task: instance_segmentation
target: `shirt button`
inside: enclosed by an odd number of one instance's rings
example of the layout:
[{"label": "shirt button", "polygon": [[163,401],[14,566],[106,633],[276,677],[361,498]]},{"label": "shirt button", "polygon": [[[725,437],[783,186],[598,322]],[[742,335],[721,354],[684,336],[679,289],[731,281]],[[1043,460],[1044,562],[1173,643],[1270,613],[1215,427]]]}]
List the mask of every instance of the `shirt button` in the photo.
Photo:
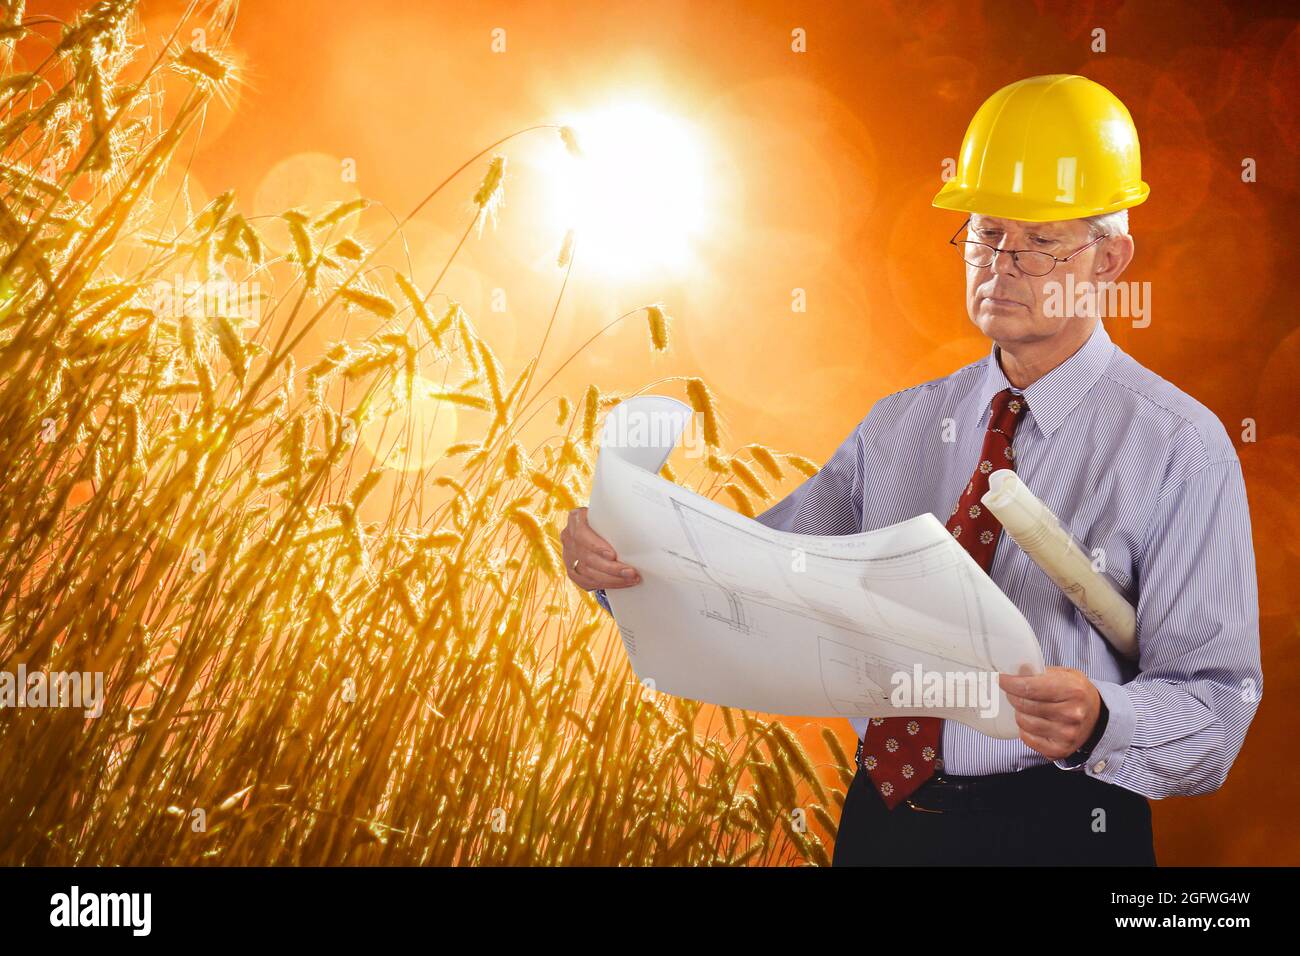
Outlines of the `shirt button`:
[{"label": "shirt button", "polygon": [[1094,764],[1093,771],[1099,773],[1105,769],[1106,765],[1106,760],[1101,760]]}]

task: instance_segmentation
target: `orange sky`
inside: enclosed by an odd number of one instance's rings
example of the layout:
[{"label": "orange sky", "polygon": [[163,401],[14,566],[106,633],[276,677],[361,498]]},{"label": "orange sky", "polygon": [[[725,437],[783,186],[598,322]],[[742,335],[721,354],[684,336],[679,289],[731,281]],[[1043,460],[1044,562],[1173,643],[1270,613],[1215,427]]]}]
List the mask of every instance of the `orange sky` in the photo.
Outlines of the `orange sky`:
[{"label": "orange sky", "polygon": [[[963,310],[961,267],[946,244],[960,217],[930,207],[944,157],[954,156],[970,114],[986,95],[1010,80],[1040,72],[1081,72],[1111,87],[1130,106],[1142,138],[1151,199],[1132,214],[1139,252],[1128,277],[1153,282],[1154,320],[1151,329],[1111,328],[1121,346],[1232,421],[1253,415],[1265,436],[1296,430],[1293,422],[1264,420],[1280,411],[1297,343],[1278,351],[1295,318],[1276,273],[1286,256],[1270,239],[1288,229],[1295,210],[1297,122],[1283,95],[1294,88],[1297,36],[1294,20],[1235,20],[1228,4],[1061,4],[1070,14],[1006,21],[1000,4],[854,4],[854,13],[825,4],[702,5],[666,2],[648,8],[604,3],[473,5],[373,2],[359,16],[336,2],[246,3],[235,36],[247,64],[248,85],[232,119],[218,118],[193,163],[209,194],[233,185],[249,203],[273,166],[303,151],[357,159],[358,190],[402,212],[475,150],[509,132],[624,96],[650,99],[701,129],[716,148],[711,189],[717,220],[699,244],[691,275],[648,274],[616,284],[578,268],[558,344],[578,342],[604,321],[644,301],[662,297],[674,319],[674,354],[648,359],[643,328],[629,324],[568,380],[577,385],[600,373],[608,387],[632,386],[660,373],[702,373],[724,400],[736,440],[761,440],[816,456],[826,454],[881,394],[951,371],[987,349]],[[560,245],[563,225],[536,216],[545,186],[535,164],[556,145],[542,134],[511,146],[511,172],[500,227],[466,252],[490,286],[506,285],[512,308],[497,332],[531,355],[556,288],[556,274],[534,268]],[[425,214],[432,244],[460,228],[462,207],[477,178],[467,174],[463,188]],[[1092,26],[1106,28],[1109,53],[1088,52]],[[1243,156],[1258,160],[1259,183],[1239,182]],[[808,53],[790,53],[790,29],[807,29]],[[791,314],[790,289],[807,289],[808,312]],[[507,52],[489,51],[493,27],[507,30]],[[470,311],[487,312],[471,285],[461,290]]]}]

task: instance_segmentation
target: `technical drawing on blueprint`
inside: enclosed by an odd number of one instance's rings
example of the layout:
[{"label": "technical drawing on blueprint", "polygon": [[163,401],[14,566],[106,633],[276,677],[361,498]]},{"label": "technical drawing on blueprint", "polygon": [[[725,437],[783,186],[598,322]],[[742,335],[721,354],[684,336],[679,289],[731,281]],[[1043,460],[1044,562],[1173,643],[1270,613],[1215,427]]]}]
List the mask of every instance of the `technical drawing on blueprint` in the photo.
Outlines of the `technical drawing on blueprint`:
[{"label": "technical drawing on blueprint", "polygon": [[[1013,710],[990,673],[1039,673],[1045,668],[1038,641],[1023,615],[934,516],[926,513],[880,530],[841,536],[796,534],[772,529],[657,475],[691,416],[691,408],[673,399],[650,394],[615,405],[606,418],[587,515],[592,528],[615,547],[620,559],[641,571],[641,584],[606,591],[634,672],[657,690],[696,700],[772,714],[830,717],[934,716],[958,720],[993,737],[1018,737]],[[890,698],[902,676],[927,678],[931,692],[943,678],[946,694],[912,700],[918,706],[898,707]],[[979,674],[986,680],[983,700],[974,692]]]}]

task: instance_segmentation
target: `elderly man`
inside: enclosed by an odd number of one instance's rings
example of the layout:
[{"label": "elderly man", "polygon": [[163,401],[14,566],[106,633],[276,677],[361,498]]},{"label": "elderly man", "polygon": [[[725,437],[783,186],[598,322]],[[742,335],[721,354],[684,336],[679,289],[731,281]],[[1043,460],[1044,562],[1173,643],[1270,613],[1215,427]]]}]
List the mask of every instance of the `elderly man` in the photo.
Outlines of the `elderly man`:
[{"label": "elderly man", "polygon": [[[1113,288],[1134,256],[1126,210],[1146,199],[1136,132],[1127,109],[1108,90],[1081,76],[1054,75],[1026,79],[997,91],[977,112],[964,139],[956,177],[942,187],[933,204],[970,216],[951,241],[965,266],[968,317],[993,343],[988,356],[947,376],[881,398],[819,471],[756,520],[772,528],[812,534],[850,534],[886,526],[928,511],[947,519],[947,526],[1032,624],[1049,666],[1040,676],[999,676],[1020,728],[1019,740],[994,739],[953,720],[902,718],[855,719],[858,770],[843,805],[834,864],[1156,864],[1148,799],[1209,793],[1222,786],[1256,711],[1262,690],[1255,566],[1242,470],[1226,429],[1207,408],[1134,360],[1111,341],[1095,308],[1069,309],[1064,290]],[[979,504],[992,470],[1014,468],[1137,608],[1138,660],[1123,659]],[[574,582],[604,601],[604,588],[635,586],[639,578],[591,528],[579,508],[563,534],[565,561]]]}]

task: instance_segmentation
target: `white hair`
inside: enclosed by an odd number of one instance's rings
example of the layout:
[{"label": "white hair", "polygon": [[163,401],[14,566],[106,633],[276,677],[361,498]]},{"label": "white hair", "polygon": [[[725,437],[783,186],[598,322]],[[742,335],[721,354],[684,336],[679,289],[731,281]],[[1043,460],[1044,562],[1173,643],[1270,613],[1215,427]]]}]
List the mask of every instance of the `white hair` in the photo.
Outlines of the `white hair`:
[{"label": "white hair", "polygon": [[1129,234],[1128,209],[1122,209],[1110,213],[1084,218],[1084,222],[1088,224],[1090,232],[1094,237],[1101,236],[1112,236],[1125,235]]}]

